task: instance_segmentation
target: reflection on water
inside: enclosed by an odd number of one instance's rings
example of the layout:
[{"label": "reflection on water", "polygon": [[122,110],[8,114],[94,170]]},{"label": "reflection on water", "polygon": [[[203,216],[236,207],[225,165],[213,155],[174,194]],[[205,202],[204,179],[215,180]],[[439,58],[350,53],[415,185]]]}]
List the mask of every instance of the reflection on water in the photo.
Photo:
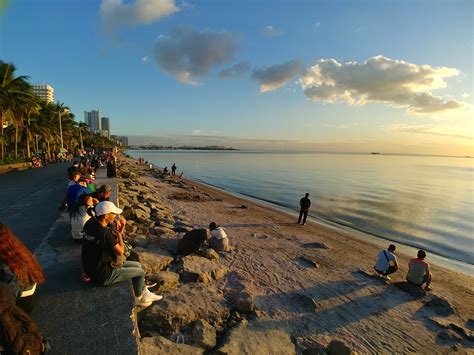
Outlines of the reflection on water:
[{"label": "reflection on water", "polygon": [[427,249],[440,255],[474,264],[473,182],[474,160],[462,158],[407,156],[303,153],[169,151],[128,151],[133,157],[139,156],[161,167],[170,166],[176,161],[179,172],[184,171],[187,176],[231,191],[271,202],[295,211],[298,207],[299,198],[306,192],[310,193],[313,204],[309,215],[345,225],[389,239],[413,246]]}]

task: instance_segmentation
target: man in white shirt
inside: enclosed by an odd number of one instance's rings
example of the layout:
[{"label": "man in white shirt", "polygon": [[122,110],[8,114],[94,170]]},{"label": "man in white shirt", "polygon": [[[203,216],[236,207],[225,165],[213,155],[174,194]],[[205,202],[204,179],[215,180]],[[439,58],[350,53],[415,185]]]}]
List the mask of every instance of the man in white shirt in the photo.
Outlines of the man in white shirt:
[{"label": "man in white shirt", "polygon": [[376,265],[373,267],[379,276],[387,280],[391,280],[390,279],[389,275],[397,271],[399,267],[396,256],[394,254],[396,246],[392,244],[390,244],[387,250],[382,250],[378,253]]},{"label": "man in white shirt", "polygon": [[222,252],[228,252],[230,249],[228,238],[226,233],[222,227],[218,227],[215,222],[211,222],[209,225],[210,233],[211,233],[211,237],[209,240],[210,247],[217,251]]}]

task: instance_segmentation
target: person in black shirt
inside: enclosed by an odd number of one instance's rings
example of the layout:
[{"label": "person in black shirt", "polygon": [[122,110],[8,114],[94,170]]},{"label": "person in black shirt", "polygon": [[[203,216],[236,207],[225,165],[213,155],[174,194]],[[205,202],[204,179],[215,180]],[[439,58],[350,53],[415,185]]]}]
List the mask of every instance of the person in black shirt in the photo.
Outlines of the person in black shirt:
[{"label": "person in black shirt", "polygon": [[[124,261],[124,244],[122,236],[125,226],[124,220],[115,220],[117,215],[123,212],[110,201],[102,201],[95,208],[96,216],[88,220],[84,226],[84,237],[82,245],[81,260],[84,273],[90,278],[93,283],[106,286],[119,282],[131,279],[133,286],[137,305],[144,307],[148,306],[153,302],[162,299],[162,296],[150,292],[145,286],[145,273],[139,262],[129,261]],[[117,231],[113,231],[108,225],[115,221]]]},{"label": "person in black shirt", "polygon": [[305,225],[309,209],[311,205],[311,202],[309,198],[309,193],[306,193],[304,197],[300,200],[300,211],[299,218],[297,223],[299,224],[301,222],[302,216],[303,218],[303,225]]},{"label": "person in black shirt", "polygon": [[199,250],[206,240],[208,235],[207,229],[193,229],[193,230],[185,234],[182,238],[178,243],[178,254],[184,256],[189,255]]},{"label": "person in black shirt", "polygon": [[67,170],[67,174],[69,179],[72,180],[72,174],[79,171],[79,163],[76,161],[74,161],[72,166],[70,166]]}]

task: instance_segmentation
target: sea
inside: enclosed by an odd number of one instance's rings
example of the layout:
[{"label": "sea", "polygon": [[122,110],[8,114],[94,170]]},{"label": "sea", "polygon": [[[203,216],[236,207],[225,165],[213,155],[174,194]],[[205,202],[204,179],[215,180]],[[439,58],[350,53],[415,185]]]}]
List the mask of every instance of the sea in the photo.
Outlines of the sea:
[{"label": "sea", "polygon": [[184,177],[222,189],[240,196],[259,201],[295,214],[299,211],[299,199],[309,192],[312,203],[309,215],[312,219],[334,226],[356,231],[379,241],[390,241],[413,248],[426,250],[430,254],[455,262],[457,270],[472,274],[474,270],[474,216],[473,212],[474,170],[474,159],[461,157],[421,156],[408,155],[323,153],[305,152],[229,151],[130,150],[126,153],[135,158],[141,157],[158,167],[170,169],[172,164],[176,162],[178,174],[184,172]]}]

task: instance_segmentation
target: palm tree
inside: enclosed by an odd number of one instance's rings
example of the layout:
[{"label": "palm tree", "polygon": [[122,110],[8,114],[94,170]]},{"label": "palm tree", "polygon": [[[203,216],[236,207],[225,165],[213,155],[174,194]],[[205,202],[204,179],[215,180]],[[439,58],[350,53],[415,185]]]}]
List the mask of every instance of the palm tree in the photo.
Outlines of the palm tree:
[{"label": "palm tree", "polygon": [[6,140],[4,134],[5,123],[7,123],[13,119],[13,112],[18,100],[25,95],[24,90],[27,85],[26,76],[21,76],[15,77],[16,68],[13,64],[0,61],[0,160],[4,158]]}]

